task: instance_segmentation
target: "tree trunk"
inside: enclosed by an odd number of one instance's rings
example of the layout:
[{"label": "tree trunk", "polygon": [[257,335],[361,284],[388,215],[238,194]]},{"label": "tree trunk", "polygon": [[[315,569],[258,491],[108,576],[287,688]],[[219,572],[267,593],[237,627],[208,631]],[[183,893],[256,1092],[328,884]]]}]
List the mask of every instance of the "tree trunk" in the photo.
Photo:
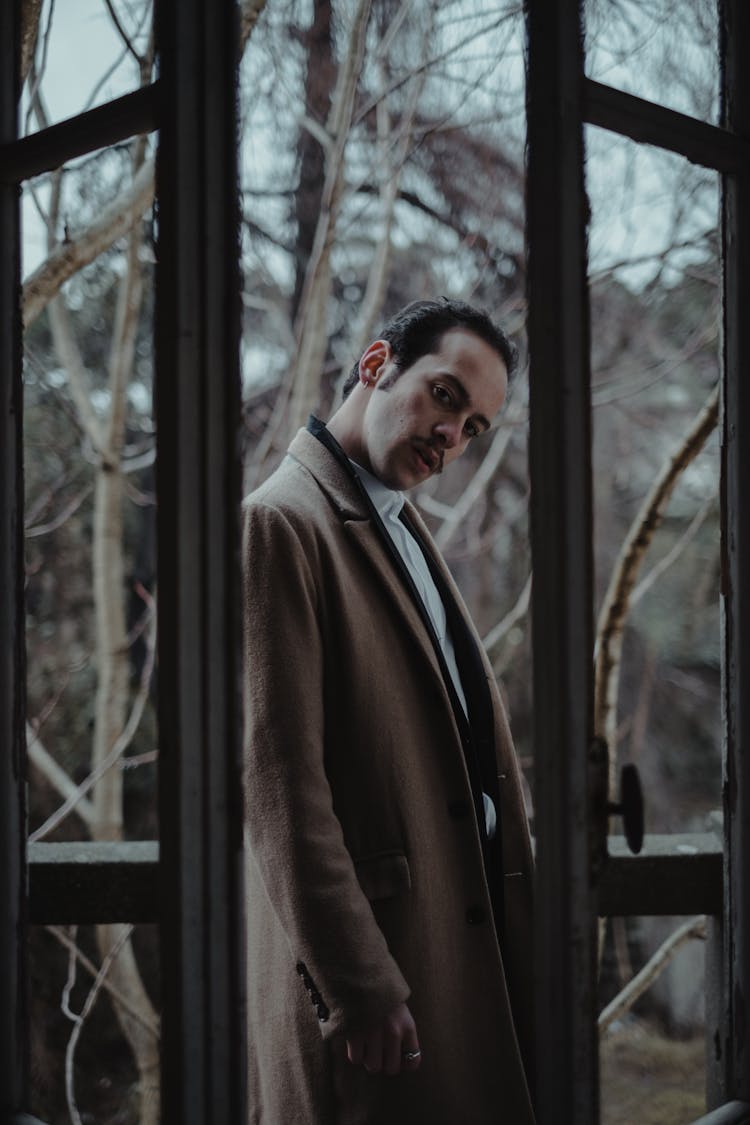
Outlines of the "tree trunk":
[{"label": "tree trunk", "polygon": [[[293,323],[296,319],[314,242],[321,204],[326,172],[325,152],[319,140],[301,123],[298,140],[299,164],[299,180],[293,203],[293,216],[297,226],[297,238],[295,248],[295,279],[290,318]],[[332,51],[331,30],[331,0],[315,0],[313,7],[313,21],[311,27],[304,33],[303,40],[307,50],[307,66],[305,80],[305,113],[322,126],[328,119],[336,73]]]},{"label": "tree trunk", "polygon": [[[140,261],[141,231],[137,227],[129,236],[127,267],[120,287],[110,359],[110,399],[105,456],[100,460],[95,487],[93,561],[98,676],[92,765],[95,770],[109,754],[126,725],[129,700],[129,672],[124,573],[123,508],[123,477],[120,463],[125,434],[127,388],[131,375],[143,289],[142,266]],[[140,1125],[158,1125],[160,1108],[159,1041],[115,1001],[114,1007],[121,1027],[133,1053],[139,1074]],[[116,765],[106,771],[96,785],[93,796],[94,816],[91,834],[95,840],[119,840],[123,838],[123,773]],[[111,965],[110,974],[112,982],[138,1012],[155,1022],[157,1018],[141,977],[130,940],[126,941]],[[102,958],[110,954],[122,936],[122,925],[112,924],[97,926],[97,939]]]}]

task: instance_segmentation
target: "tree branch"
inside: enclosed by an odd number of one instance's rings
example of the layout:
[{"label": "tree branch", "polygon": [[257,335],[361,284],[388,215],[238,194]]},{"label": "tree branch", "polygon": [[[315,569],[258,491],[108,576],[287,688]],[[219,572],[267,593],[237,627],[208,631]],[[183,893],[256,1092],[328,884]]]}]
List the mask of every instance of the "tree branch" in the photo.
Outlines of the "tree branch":
[{"label": "tree branch", "polygon": [[[157,1021],[143,1016],[115,986],[106,977],[102,982],[102,986],[118,1004],[128,1011],[129,1015],[158,1041],[160,1037],[160,1029]],[[96,978],[99,971],[97,967],[80,949],[70,936],[60,926],[48,925],[44,928],[61,944],[73,954],[79,963],[91,977]]]},{"label": "tree branch", "polygon": [[141,308],[143,288],[143,266],[139,256],[142,240],[139,229],[129,231],[126,268],[119,286],[110,352],[109,369],[110,410],[107,437],[107,447],[117,460],[119,467],[125,435],[127,396],[127,382],[132,374],[139,316]]},{"label": "tree branch", "polygon": [[[61,797],[66,800],[77,794],[78,787],[65,770],[63,770],[45,748],[36,732],[31,725],[26,723],[27,753],[31,762],[50,783]],[[75,810],[86,825],[90,828],[93,821],[93,806],[88,798],[82,797],[76,800]]]},{"label": "tree branch", "polygon": [[[35,50],[31,51],[28,61],[28,76],[30,80],[30,88],[27,113],[25,123],[25,132],[27,132],[32,113],[38,105],[41,83],[46,69],[54,10],[55,0],[50,0],[42,45],[42,53],[40,63],[37,69],[35,59],[36,54]],[[38,23],[37,21],[36,38],[38,38]]]},{"label": "tree branch", "polygon": [[76,238],[60,245],[30,276],[24,283],[22,304],[25,329],[29,327],[47,304],[59,291],[64,282],[92,261],[130,230],[151,204],[154,197],[154,168],[153,159],[144,163],[132,181],[85,231]]},{"label": "tree branch", "polygon": [[599,616],[595,660],[595,731],[608,742],[610,789],[614,792],[616,765],[615,751],[618,690],[623,631],[638,570],[662,518],[665,507],[680,476],[700,451],[718,421],[718,387],[712,391],[679,447],[666,461],[643,502],[629,530],[614,568]]},{"label": "tree branch", "polygon": [[103,0],[107,9],[113,24],[126,49],[133,56],[140,70],[143,60],[134,47],[129,36],[125,30],[120,20],[114,7],[113,0]]},{"label": "tree branch", "polygon": [[347,50],[338,74],[326,128],[334,142],[326,152],[326,175],[321,201],[321,209],[306,275],[295,327],[296,346],[276,399],[271,417],[257,447],[248,475],[250,481],[258,479],[267,458],[279,440],[302,424],[315,401],[327,344],[326,322],[331,283],[330,258],[335,236],[343,185],[344,157],[349,134],[364,51],[371,0],[358,0],[350,28]]},{"label": "tree branch", "polygon": [[267,0],[242,0],[240,11],[240,54],[244,52],[247,43],[253,32],[257,22],[265,7]]},{"label": "tree branch", "polygon": [[25,0],[21,7],[21,84],[23,85],[29,73],[37,42],[40,17],[42,8],[42,0]]},{"label": "tree branch", "polygon": [[435,540],[440,550],[444,551],[471,509],[488,486],[499,466],[511,439],[514,423],[519,420],[523,411],[520,405],[513,403],[508,409],[505,419],[506,424],[497,430],[477,472],[473,475],[467,487],[452,508],[451,512],[436,533]]},{"label": "tree branch", "polygon": [[[455,215],[449,212],[440,211],[426,202],[414,191],[401,189],[397,193],[398,200],[420,211],[446,228],[455,232],[461,240],[487,255],[499,255],[502,249],[491,242],[481,230],[471,230]],[[521,271],[521,257],[503,250],[501,257],[512,263],[516,270]],[[355,187],[358,194],[376,194],[377,188],[370,183],[362,182]]]},{"label": "tree branch", "polygon": [[133,929],[132,925],[124,927],[118,940],[112,947],[104,958],[91,988],[87,996],[80,1014],[74,1013],[70,1007],[70,993],[75,982],[75,970],[76,958],[70,952],[68,978],[63,992],[62,1009],[65,1015],[75,1024],[66,1051],[65,1062],[66,1098],[73,1125],[82,1125],[81,1118],[76,1105],[74,1091],[74,1061],[77,1044],[85,1022],[90,1013],[111,967],[128,940]]},{"label": "tree branch", "polygon": [[[380,230],[356,325],[349,343],[349,353],[353,359],[357,359],[371,339],[377,315],[382,304],[387,284],[387,273],[391,255],[391,236],[400,181],[408,154],[414,120],[426,75],[422,70],[409,90],[409,101],[394,143],[392,136],[393,128],[386,98],[379,100],[376,113],[380,208]],[[380,48],[377,68],[382,89],[386,89],[388,76],[385,59],[385,44],[393,30],[404,19],[409,7],[409,0],[404,0]],[[430,39],[434,14],[434,4],[430,4],[422,39],[425,51]]]},{"label": "tree branch", "polygon": [[685,531],[679,538],[670,550],[653,567],[644,577],[633,590],[630,599],[630,609],[635,606],[668,568],[675,562],[693,539],[702,525],[715,502],[715,497],[709,497],[702,505]]},{"label": "tree branch", "polygon": [[706,929],[706,916],[697,916],[686,922],[667,938],[643,968],[631,980],[600,1014],[597,1022],[599,1033],[603,1032],[617,1019],[626,1013],[662,972],[681,946],[691,938],[705,939]]},{"label": "tree branch", "polygon": [[62,296],[56,296],[48,303],[48,314],[54,345],[60,364],[67,376],[68,385],[75,406],[79,424],[96,452],[107,463],[110,459],[110,454],[101,422],[92,405],[88,384],[88,378],[83,359],[73,332],[68,309]]},{"label": "tree branch", "polygon": [[36,830],[29,837],[29,842],[35,842],[43,838],[62,822],[103,775],[122,757],[137,731],[149,692],[154,663],[156,630],[155,622],[148,635],[146,658],[144,662],[139,690],[134,700],[129,718],[121,734],[116,740],[109,753],[98,765],[76,788],[61,806]]},{"label": "tree branch", "polygon": [[489,654],[518,622],[523,619],[528,610],[532,586],[532,574],[530,573],[513,607],[490,631],[483,640],[485,651]]},{"label": "tree branch", "polygon": [[379,101],[396,91],[418,73],[429,69],[453,55],[478,38],[487,34],[508,20],[514,18],[518,9],[509,11],[503,10],[498,18],[483,26],[467,34],[464,38],[453,44],[437,55],[425,60],[417,67],[410,70],[392,83],[388,88],[369,100],[359,111],[354,119],[353,124],[357,125],[374,110]]},{"label": "tree branch", "polygon": [[81,504],[93,492],[90,483],[77,493],[53,519],[43,524],[32,525],[24,528],[24,538],[31,538],[48,534],[56,530],[65,523]]}]

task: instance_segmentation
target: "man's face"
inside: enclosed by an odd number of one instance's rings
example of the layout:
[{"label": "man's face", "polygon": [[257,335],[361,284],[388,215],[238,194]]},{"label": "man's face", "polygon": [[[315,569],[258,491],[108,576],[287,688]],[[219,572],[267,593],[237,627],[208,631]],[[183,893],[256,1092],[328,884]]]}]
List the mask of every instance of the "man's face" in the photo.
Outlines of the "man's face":
[{"label": "man's face", "polygon": [[425,355],[390,381],[397,369],[389,353],[365,369],[369,398],[362,422],[361,448],[352,456],[390,488],[404,490],[416,486],[457,458],[472,438],[485,431],[503,404],[507,388],[507,371],[502,359],[492,347],[472,332],[461,328],[453,328],[444,333],[437,354]]}]

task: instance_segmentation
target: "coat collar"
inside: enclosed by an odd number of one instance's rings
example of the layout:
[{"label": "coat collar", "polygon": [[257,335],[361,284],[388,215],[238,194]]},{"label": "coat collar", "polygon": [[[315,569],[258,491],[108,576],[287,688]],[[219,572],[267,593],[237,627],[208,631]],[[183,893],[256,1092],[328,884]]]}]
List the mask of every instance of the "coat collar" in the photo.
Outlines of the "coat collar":
[{"label": "coat collar", "polygon": [[[350,459],[322,422],[311,415],[307,428],[299,431],[289,447],[288,455],[304,466],[311,474],[337,510],[349,536],[360,547],[379,578],[398,605],[410,631],[420,643],[426,657],[445,689],[454,711],[454,702],[451,698],[450,677],[443,668],[442,652],[427,611],[413,586],[413,580],[383,524],[379,513]],[[405,506],[415,512],[408,502]]]},{"label": "coat collar", "polygon": [[[460,728],[464,723],[464,713],[452,691],[452,682],[443,661],[441,648],[426,610],[401,557],[384,526],[376,506],[358,475],[356,468],[325,425],[311,414],[306,430],[300,430],[289,448],[289,454],[309,470],[339,510],[349,533],[360,545],[400,606],[411,628],[422,640],[424,649],[440,678],[447,683],[447,690]],[[445,605],[454,642],[472,655],[473,672],[484,682],[486,673],[482,666],[481,644],[474,635],[467,609],[450,572],[414,505],[406,498],[403,504],[402,517],[422,546]]]},{"label": "coat collar", "polygon": [[[300,429],[290,445],[288,455],[305,467],[316,480],[345,521],[367,521],[377,526],[381,521],[376,506],[358,476],[356,467],[324,424],[311,414],[306,428]],[[445,561],[432,540],[429,531],[414,505],[404,497],[402,513],[406,523],[418,537],[464,621],[468,623],[469,615],[459,591]],[[412,602],[400,582],[393,583],[393,567],[387,564],[383,570],[389,586],[401,594],[399,601]],[[400,570],[402,563],[386,531],[378,529],[377,538],[383,540]],[[362,527],[361,532],[353,526],[354,537],[362,540],[363,546],[368,547],[368,528]]]},{"label": "coat collar", "polygon": [[309,426],[316,424],[315,432],[309,428],[300,429],[290,445],[287,455],[304,466],[319,484],[344,519],[367,520],[370,516],[366,494],[356,475],[353,467],[341,448],[323,424],[311,416]]}]

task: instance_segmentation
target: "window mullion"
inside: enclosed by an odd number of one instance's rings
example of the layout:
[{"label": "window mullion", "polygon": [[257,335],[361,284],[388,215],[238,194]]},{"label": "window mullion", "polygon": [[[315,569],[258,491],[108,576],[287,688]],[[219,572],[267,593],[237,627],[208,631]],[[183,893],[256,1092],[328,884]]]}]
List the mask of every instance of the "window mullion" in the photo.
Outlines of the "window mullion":
[{"label": "window mullion", "polygon": [[6,182],[17,182],[57,168],[69,160],[139,134],[153,131],[157,126],[158,83],[155,83],[23,138],[0,144],[0,178]]},{"label": "window mullion", "polygon": [[[0,866],[0,1044],[0,1116],[7,1117],[23,1108],[27,1075],[22,934],[25,842],[24,765],[24,610],[22,514],[22,420],[19,185],[0,182],[0,459],[0,656]],[[20,2],[13,0],[0,5],[0,143],[13,143],[18,133]]]}]

